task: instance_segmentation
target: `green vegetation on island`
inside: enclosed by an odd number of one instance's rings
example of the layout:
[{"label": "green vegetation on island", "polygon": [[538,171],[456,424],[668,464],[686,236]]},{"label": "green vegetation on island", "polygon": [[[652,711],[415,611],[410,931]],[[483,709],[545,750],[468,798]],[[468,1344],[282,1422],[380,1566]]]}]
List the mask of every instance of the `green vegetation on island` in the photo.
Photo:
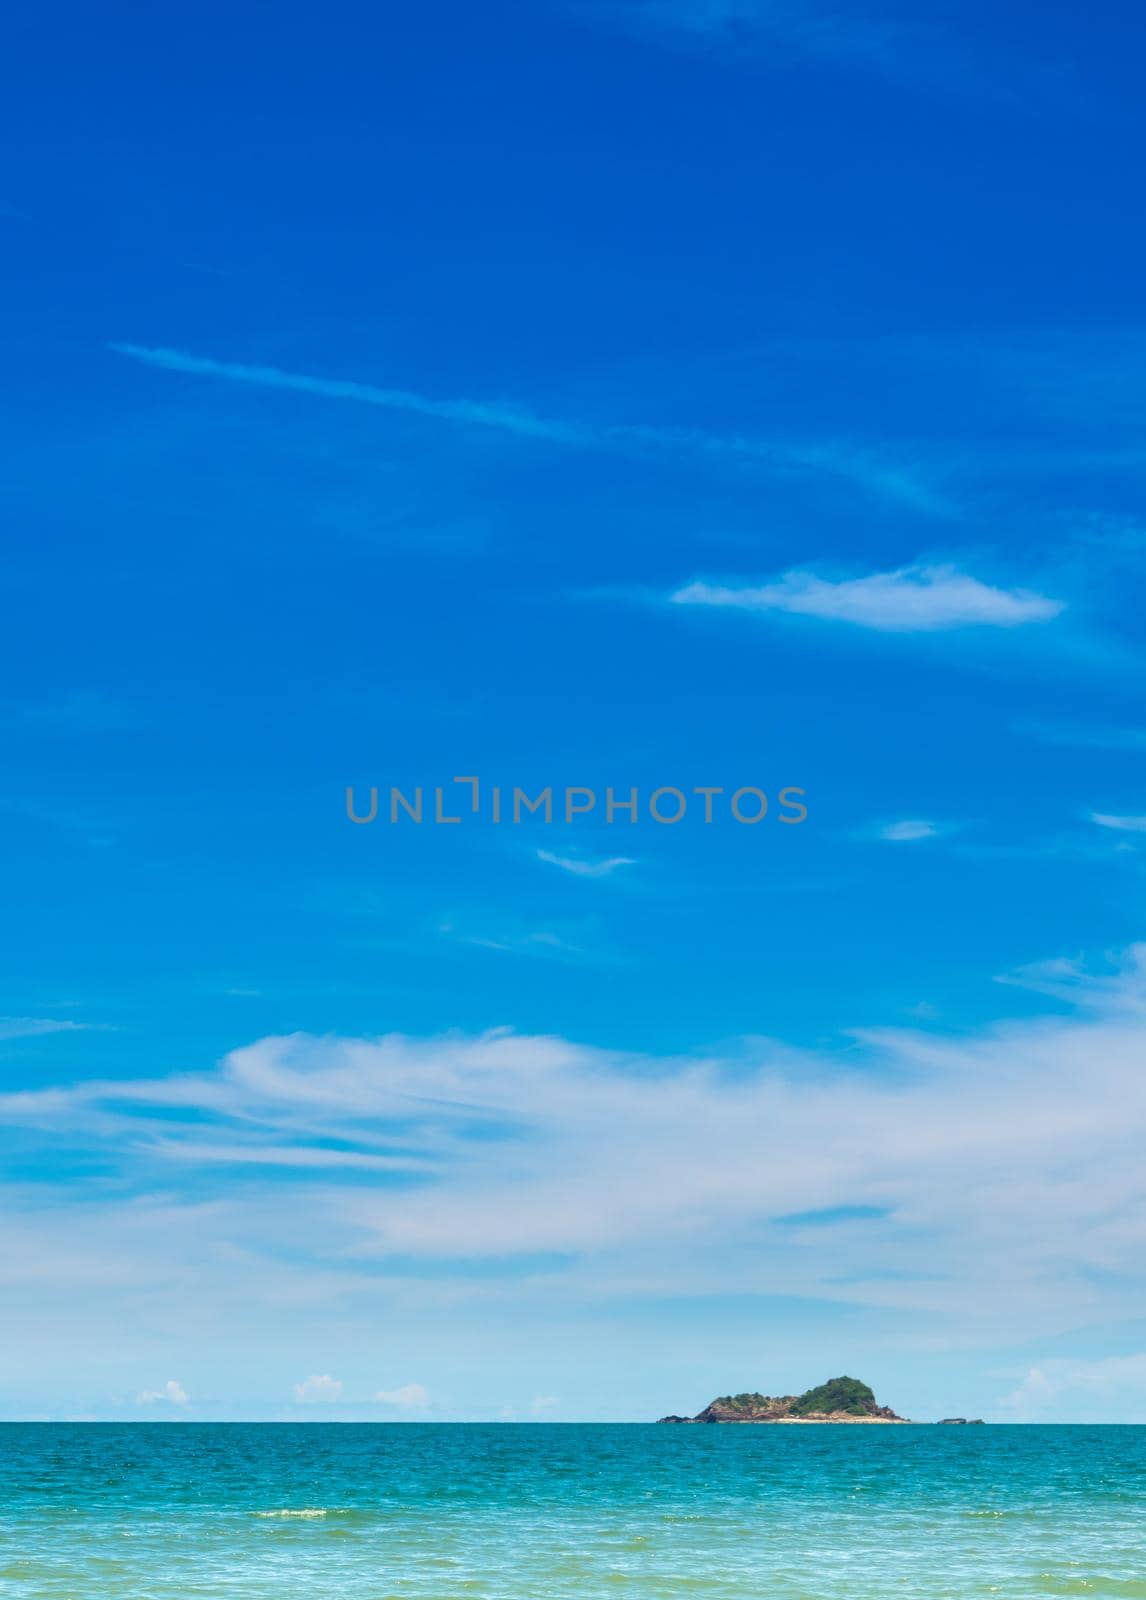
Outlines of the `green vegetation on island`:
[{"label": "green vegetation on island", "polygon": [[791,1406],[790,1415],[805,1416],[816,1414],[842,1414],[860,1416],[877,1414],[879,1410],[872,1389],[860,1380],[848,1377],[840,1377],[829,1380],[825,1383],[804,1393]]},{"label": "green vegetation on island", "polygon": [[746,1392],[741,1394],[719,1397],[711,1404],[746,1414],[754,1414],[774,1406],[787,1403],[783,1397],[772,1397],[763,1395],[757,1392]]}]

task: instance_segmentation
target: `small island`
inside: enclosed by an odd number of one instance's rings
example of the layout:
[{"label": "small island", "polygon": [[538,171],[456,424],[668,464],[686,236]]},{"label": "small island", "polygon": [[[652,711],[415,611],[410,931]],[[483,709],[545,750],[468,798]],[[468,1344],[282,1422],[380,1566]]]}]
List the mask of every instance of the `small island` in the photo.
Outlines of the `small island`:
[{"label": "small island", "polygon": [[750,1392],[718,1397],[694,1417],[670,1415],[658,1419],[663,1423],[688,1424],[713,1423],[786,1424],[908,1424],[910,1420],[896,1414],[891,1408],[877,1404],[872,1388],[860,1380],[844,1376],[832,1379],[798,1396],[771,1396]]}]

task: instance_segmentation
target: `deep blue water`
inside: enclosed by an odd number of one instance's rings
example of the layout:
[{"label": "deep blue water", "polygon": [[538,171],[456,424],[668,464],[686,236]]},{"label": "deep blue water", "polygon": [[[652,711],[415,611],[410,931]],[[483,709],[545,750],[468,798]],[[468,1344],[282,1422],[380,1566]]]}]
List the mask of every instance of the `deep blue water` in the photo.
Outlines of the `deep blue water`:
[{"label": "deep blue water", "polygon": [[0,1595],[162,1600],[189,1597],[435,1597],[782,1597],[786,1600],[1059,1595],[1146,1597],[1146,1427],[707,1427],[512,1425],[126,1425],[0,1424]]}]

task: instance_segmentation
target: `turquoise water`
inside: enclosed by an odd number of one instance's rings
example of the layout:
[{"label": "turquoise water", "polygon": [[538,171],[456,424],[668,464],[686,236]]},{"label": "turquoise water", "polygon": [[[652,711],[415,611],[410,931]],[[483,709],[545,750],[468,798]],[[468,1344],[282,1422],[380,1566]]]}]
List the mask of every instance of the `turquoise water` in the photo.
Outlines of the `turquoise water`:
[{"label": "turquoise water", "polygon": [[870,1597],[1091,1596],[1146,1597],[1146,1428],[1028,1427],[937,1428],[392,1425],[7,1425],[0,1426],[0,1595],[147,1600],[205,1596],[444,1600],[448,1597],[782,1597],[786,1600],[866,1600]]}]

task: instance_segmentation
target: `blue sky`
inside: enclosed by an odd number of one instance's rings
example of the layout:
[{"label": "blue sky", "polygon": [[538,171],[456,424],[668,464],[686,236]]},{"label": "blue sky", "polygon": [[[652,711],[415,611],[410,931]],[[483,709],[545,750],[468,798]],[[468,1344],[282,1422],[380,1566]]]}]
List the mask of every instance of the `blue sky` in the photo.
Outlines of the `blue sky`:
[{"label": "blue sky", "polygon": [[[855,1369],[902,1411],[1053,1420],[1146,1413],[1146,1328],[1142,1320],[1143,932],[1146,232],[1130,189],[1143,137],[1143,20],[1127,5],[832,5],[735,0],[266,8],[52,6],[20,16],[5,62],[0,217],[6,273],[1,671],[4,952],[0,1011],[1,1411],[5,1416],[652,1417],[739,1387],[795,1388]],[[477,776],[484,806],[454,826],[385,821],[389,787],[446,787]],[[595,792],[588,816],[493,824],[490,790]],[[693,797],[679,825],[652,820],[647,796],[665,786]],[[736,823],[727,799],[744,786],[769,795],[763,823]],[[383,794],[378,823],[347,821],[346,787]],[[603,816],[606,787],[640,794],[639,820]],[[783,825],[782,788],[803,790],[807,820]],[[706,825],[695,788],[724,790]]]}]

